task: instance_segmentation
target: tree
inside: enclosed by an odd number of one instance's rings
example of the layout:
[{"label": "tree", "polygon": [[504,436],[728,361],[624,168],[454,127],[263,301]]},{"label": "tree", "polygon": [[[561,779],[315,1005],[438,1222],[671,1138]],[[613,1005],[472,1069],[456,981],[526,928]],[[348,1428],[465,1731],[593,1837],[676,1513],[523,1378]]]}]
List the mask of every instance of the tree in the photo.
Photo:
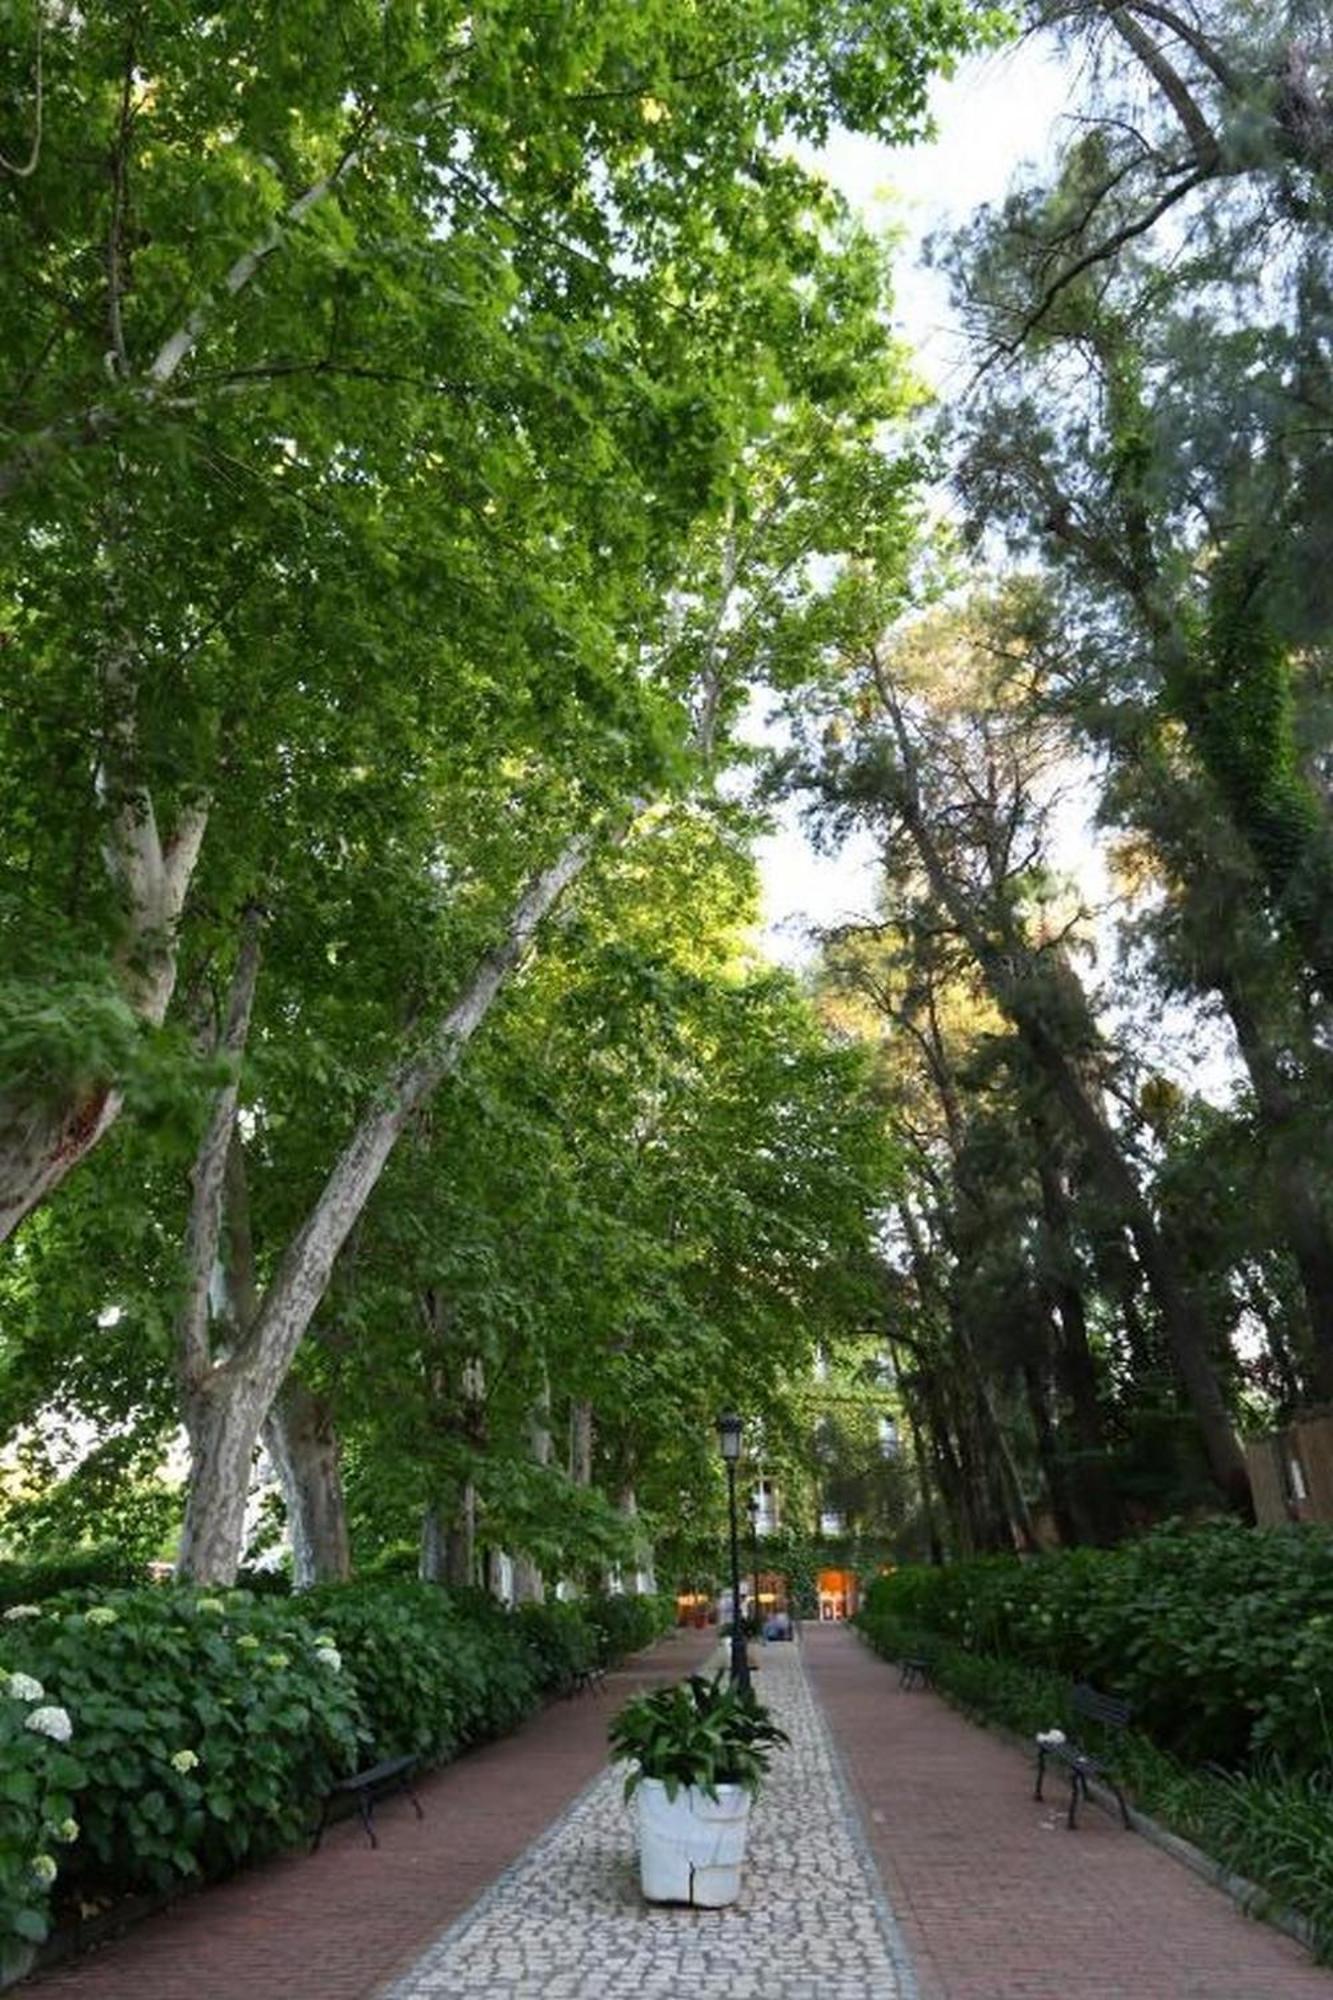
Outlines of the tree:
[{"label": "tree", "polygon": [[318,817],[323,758],[299,753],[336,715],[419,776],[421,751],[385,718],[457,703],[460,655],[492,760],[589,709],[628,747],[638,703],[622,645],[634,600],[673,574],[680,529],[709,501],[748,413],[736,393],[752,328],[730,308],[737,265],[771,305],[767,258],[812,253],[829,206],[773,144],[780,129],[817,139],[833,120],[901,136],[920,124],[930,69],[976,31],[973,9],[950,0],[922,36],[916,9],[741,0],[702,14],[620,0],[542,22],[517,7],[261,5],[227,17],[144,1],[133,7],[7,13],[5,131],[38,132],[29,169],[11,145],[0,178],[0,253],[10,277],[0,319],[6,437],[0,480],[10,530],[3,572],[4,632],[25,692],[0,747],[8,867],[23,889],[5,904],[6,1020],[0,1032],[0,1230],[8,1234],[103,1137],[162,1043],[192,897],[233,920],[263,874],[275,787],[287,814]]},{"label": "tree", "polygon": [[1206,1447],[1217,1486],[1238,1506],[1248,1505],[1248,1481],[1217,1370],[1211,1333],[1190,1291],[1168,1218],[1156,1215],[1104,1106],[1109,1053],[1067,948],[1068,926],[1054,924],[1043,888],[1052,781],[1061,746],[1048,725],[1004,704],[991,657],[1004,626],[973,625],[966,612],[926,626],[915,648],[871,650],[851,688],[865,725],[849,746],[830,745],[818,777],[825,796],[870,818],[888,840],[896,882],[923,927],[945,929],[965,951],[993,1003],[1001,1010],[1081,1156],[1132,1239]]}]

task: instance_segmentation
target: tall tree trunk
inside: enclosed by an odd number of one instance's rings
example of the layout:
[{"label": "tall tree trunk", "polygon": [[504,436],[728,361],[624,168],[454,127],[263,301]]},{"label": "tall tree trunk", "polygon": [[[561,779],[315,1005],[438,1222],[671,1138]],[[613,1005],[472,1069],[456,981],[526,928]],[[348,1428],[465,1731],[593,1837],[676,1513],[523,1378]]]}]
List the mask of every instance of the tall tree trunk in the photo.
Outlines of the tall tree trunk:
[{"label": "tall tree trunk", "polygon": [[1312,1346],[1311,1387],[1319,1399],[1333,1402],[1333,1221],[1320,1197],[1302,1136],[1302,1105],[1284,1073],[1279,1055],[1265,1031],[1262,1016],[1231,969],[1215,968],[1214,981],[1227,1009],[1252,1086],[1276,1186],[1281,1198],[1280,1214],[1283,1230],[1300,1278],[1307,1309]]},{"label": "tall tree trunk", "polygon": [[[954,1350],[962,1362],[972,1387],[970,1419],[976,1434],[976,1450],[970,1454],[979,1480],[973,1490],[983,1504],[976,1526],[985,1541],[1008,1547],[1016,1543],[1033,1551],[1037,1546],[1034,1526],[1006,1429],[995,1405],[994,1396],[965,1319],[948,1284],[937,1279],[916,1218],[907,1202],[902,1202],[898,1211],[907,1237],[919,1294],[936,1297],[949,1323]],[[1001,1517],[1007,1526],[997,1536],[996,1523]]]},{"label": "tall tree trunk", "polygon": [[260,1430],[273,1398],[269,1383],[235,1358],[213,1366],[199,1384],[181,1393],[182,1416],[190,1443],[190,1477],[187,1505],[176,1565],[178,1577],[201,1584],[233,1584],[244,1546],[245,1513]]},{"label": "tall tree trunk", "polygon": [[[533,1462],[542,1467],[550,1466],[553,1444],[550,1428],[550,1388],[543,1369],[542,1388],[529,1420],[529,1449]],[[546,1591],[543,1575],[535,1561],[527,1554],[518,1554],[513,1561],[513,1586],[515,1603],[541,1603],[545,1601]]]},{"label": "tall tree trunk", "polygon": [[587,1487],[592,1485],[593,1446],[594,1442],[594,1418],[592,1405],[589,1401],[577,1399],[570,1406],[570,1477],[575,1485]]},{"label": "tall tree trunk", "polygon": [[[923,1425],[915,1390],[902,1366],[898,1351],[890,1340],[889,1353],[895,1379],[899,1387],[910,1436],[931,1565],[937,1567],[943,1564],[944,1553],[935,1506],[934,1481],[928,1463],[923,1436]],[[948,1512],[947,1499],[944,1503]]]},{"label": "tall tree trunk", "polygon": [[445,1530],[443,1556],[443,1581],[453,1588],[470,1588],[476,1583],[477,1541],[477,1493],[475,1484],[470,1478],[464,1481],[458,1502]]},{"label": "tall tree trunk", "polygon": [[1022,1369],[1027,1402],[1033,1425],[1037,1452],[1047,1489],[1059,1541],[1066,1547],[1074,1546],[1083,1539],[1073,1506],[1067,1472],[1062,1460],[1055,1428],[1051,1417],[1046,1386],[1036,1362],[1026,1360]]},{"label": "tall tree trunk", "polygon": [[1047,1244],[1048,1287],[1056,1334],[1053,1346],[1056,1373],[1060,1388],[1068,1402],[1080,1457],[1078,1470],[1071,1480],[1074,1508],[1080,1519],[1080,1537],[1104,1545],[1115,1543],[1123,1529],[1123,1518],[1110,1474],[1106,1428],[1099,1391],[1097,1368],[1089,1337],[1083,1292],[1075,1277],[1077,1267],[1069,1203],[1052,1151],[1053,1136],[1042,1119],[1036,1125],[1038,1171]]},{"label": "tall tree trunk", "polygon": [[[586,865],[590,845],[581,838],[571,841],[556,862],[536,876],[518,900],[501,943],[482,958],[459,998],[434,1024],[418,1054],[400,1063],[381,1086],[333,1169],[312,1210],[291,1241],[231,1363],[213,1368],[207,1337],[206,1293],[221,1221],[221,1202],[196,1201],[191,1223],[191,1310],[181,1335],[183,1400],[196,1399],[207,1381],[209,1409],[231,1397],[237,1405],[225,1422],[228,1435],[248,1430],[252,1452],[264,1420],[324,1294],[336,1258],[411,1117],[459,1065],[469,1043],[515,969],[530,952],[543,919]],[[180,1571],[197,1581],[226,1584],[232,1580],[241,1554],[239,1525],[232,1536],[224,1530],[214,1482],[204,1477],[191,1477]],[[228,1138],[235,1107],[235,1083],[221,1093],[210,1130],[220,1121]]]},{"label": "tall tree trunk", "polygon": [[418,1561],[418,1577],[424,1583],[443,1584],[446,1579],[446,1521],[444,1511],[436,1501],[429,1501],[423,1506]]},{"label": "tall tree trunk", "polygon": [[883,690],[903,763],[894,796],[934,895],[968,945],[994,1001],[1008,1017],[1066,1117],[1104,1191],[1124,1219],[1157,1306],[1217,1484],[1234,1508],[1253,1519],[1253,1501],[1247,1468],[1209,1352],[1208,1328],[1182,1276],[1179,1256],[1167,1230],[1159,1226],[1103,1112],[1096,1106],[1070,1055],[1049,1024],[1048,1015],[1078,1023],[1080,1045],[1092,1047],[1096,1038],[1085,996],[1071,969],[1041,964],[1026,942],[1014,934],[1007,912],[1000,915],[1000,935],[992,934],[952,878],[920,808],[916,754],[900,707],[888,689]]},{"label": "tall tree trunk", "polygon": [[322,1583],[347,1581],[351,1573],[350,1546],[340,1467],[340,1447],[330,1403],[290,1375],[273,1403],[263,1428],[263,1438],[283,1488],[292,1547],[294,1588],[299,1591]]}]

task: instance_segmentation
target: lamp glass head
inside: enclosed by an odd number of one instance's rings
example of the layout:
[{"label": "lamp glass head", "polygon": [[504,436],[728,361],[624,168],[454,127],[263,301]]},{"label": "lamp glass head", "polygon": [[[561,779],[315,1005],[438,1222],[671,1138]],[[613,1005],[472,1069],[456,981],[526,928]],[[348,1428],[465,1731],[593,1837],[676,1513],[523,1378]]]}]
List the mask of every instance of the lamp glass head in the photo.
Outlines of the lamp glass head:
[{"label": "lamp glass head", "polygon": [[733,1462],[740,1458],[743,1426],[741,1417],[733,1413],[725,1413],[717,1418],[717,1429],[721,1454],[724,1459]]}]

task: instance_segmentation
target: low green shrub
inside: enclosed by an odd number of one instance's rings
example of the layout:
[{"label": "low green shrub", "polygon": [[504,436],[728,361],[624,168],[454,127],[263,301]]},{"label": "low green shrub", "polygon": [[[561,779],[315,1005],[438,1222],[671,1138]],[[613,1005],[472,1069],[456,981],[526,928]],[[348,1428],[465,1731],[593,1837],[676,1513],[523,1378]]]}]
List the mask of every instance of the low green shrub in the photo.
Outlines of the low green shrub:
[{"label": "low green shrub", "polygon": [[[244,1858],[294,1840],[309,1821],[311,1802],[356,1761],[364,1730],[356,1689],[326,1635],[296,1617],[288,1605],[262,1603],[241,1592],[213,1594],[152,1586],[85,1599],[58,1598],[7,1612],[1,1642],[8,1735],[0,1755],[0,1798],[45,1824],[53,1817],[52,1805],[33,1802],[25,1766],[12,1745],[44,1730],[63,1755],[48,1751],[45,1778],[64,1817],[77,1821],[78,1839],[56,1856],[63,1890],[88,1899],[168,1886],[185,1876],[219,1874]],[[39,1924],[27,1913],[21,1935],[35,1939]]]},{"label": "low green shrub", "polygon": [[[1139,1807],[1266,1892],[1275,1904],[1297,1912],[1310,1926],[1315,1953],[1324,1963],[1333,1960],[1333,1791],[1326,1771],[1290,1772],[1271,1757],[1261,1757],[1248,1773],[1228,1773],[1215,1767],[1189,1768],[1136,1728],[1094,1746],[1110,1756],[1114,1774]],[[890,1660],[918,1654],[930,1658],[935,1683],[942,1693],[979,1720],[998,1723],[1031,1739],[1037,1730],[1057,1726],[1088,1741],[1089,1725],[1071,1714],[1069,1673],[1022,1663],[1004,1655],[971,1650],[885,1607],[889,1592],[874,1589],[857,1622],[873,1648]],[[912,1588],[900,1594],[919,1609],[923,1594]]]},{"label": "low green shrub", "polygon": [[930,1569],[913,1567],[876,1580],[867,1594],[866,1619],[885,1613],[971,1652],[999,1655],[1113,1690],[1133,1703],[1137,1723],[1162,1747],[1188,1763],[1212,1762],[1238,1769],[1259,1752],[1279,1757],[1285,1769],[1297,1774],[1328,1762],[1333,1743],[1333,1530],[1302,1525],[1259,1531],[1229,1523],[1190,1530],[1171,1526],[1113,1550],[1079,1550],[1027,1559],[987,1558]]},{"label": "low green shrub", "polygon": [[0,1559],[0,1612],[17,1604],[37,1603],[65,1591],[133,1586],[146,1580],[144,1565],[115,1547],[93,1547],[57,1557]]},{"label": "low green shrub", "polygon": [[43,1597],[32,1592],[0,1618],[0,1966],[9,1972],[46,1932],[52,1895],[94,1901],[218,1874],[301,1837],[335,1779],[383,1757],[412,1752],[427,1764],[442,1762],[466,1745],[507,1731],[582,1667],[611,1660],[653,1638],[665,1619],[663,1599],[623,1599],[531,1606],[512,1615],[486,1594],[388,1578],[289,1596],[155,1586]]},{"label": "low green shrub", "polygon": [[519,1635],[531,1670],[542,1692],[553,1693],[569,1689],[577,1675],[600,1662],[600,1633],[590,1624],[582,1605],[556,1601],[521,1605],[516,1614]]},{"label": "low green shrub", "polygon": [[648,1595],[598,1595],[580,1601],[579,1608],[595,1634],[599,1662],[604,1665],[644,1648],[671,1628],[675,1621],[675,1602],[665,1594]]},{"label": "low green shrub", "polygon": [[362,1701],[371,1761],[411,1752],[430,1764],[444,1761],[466,1744],[505,1732],[536,1705],[541,1685],[504,1609],[482,1592],[448,1591],[430,1584],[392,1581],[327,1587],[291,1601],[302,1616],[317,1617],[334,1637]]},{"label": "low green shrub", "polygon": [[33,1946],[46,1936],[48,1899],[66,1849],[78,1838],[80,1829],[73,1816],[75,1791],[87,1780],[83,1765],[62,1746],[69,1717],[45,1699],[46,1690],[33,1676],[0,1675],[0,1982],[23,1972]]}]

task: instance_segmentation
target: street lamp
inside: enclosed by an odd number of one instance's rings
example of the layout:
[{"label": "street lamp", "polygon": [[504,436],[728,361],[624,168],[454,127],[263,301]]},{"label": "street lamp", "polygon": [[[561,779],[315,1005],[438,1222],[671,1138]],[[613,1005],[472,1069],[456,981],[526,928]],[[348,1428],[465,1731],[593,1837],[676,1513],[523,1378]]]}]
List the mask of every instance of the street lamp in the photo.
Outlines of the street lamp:
[{"label": "street lamp", "polygon": [[743,1420],[735,1413],[725,1413],[716,1420],[721,1454],[726,1465],[728,1486],[732,1602],[731,1675],[733,1682],[743,1691],[748,1692],[751,1685],[750,1672],[741,1613],[740,1571],[736,1493],[736,1466],[741,1453]]},{"label": "street lamp", "polygon": [[754,1615],[758,1634],[764,1636],[763,1619],[760,1601],[760,1587],[757,1530],[760,1505],[757,1494],[751,1493],[746,1504],[750,1530],[750,1547],[752,1571]]}]

